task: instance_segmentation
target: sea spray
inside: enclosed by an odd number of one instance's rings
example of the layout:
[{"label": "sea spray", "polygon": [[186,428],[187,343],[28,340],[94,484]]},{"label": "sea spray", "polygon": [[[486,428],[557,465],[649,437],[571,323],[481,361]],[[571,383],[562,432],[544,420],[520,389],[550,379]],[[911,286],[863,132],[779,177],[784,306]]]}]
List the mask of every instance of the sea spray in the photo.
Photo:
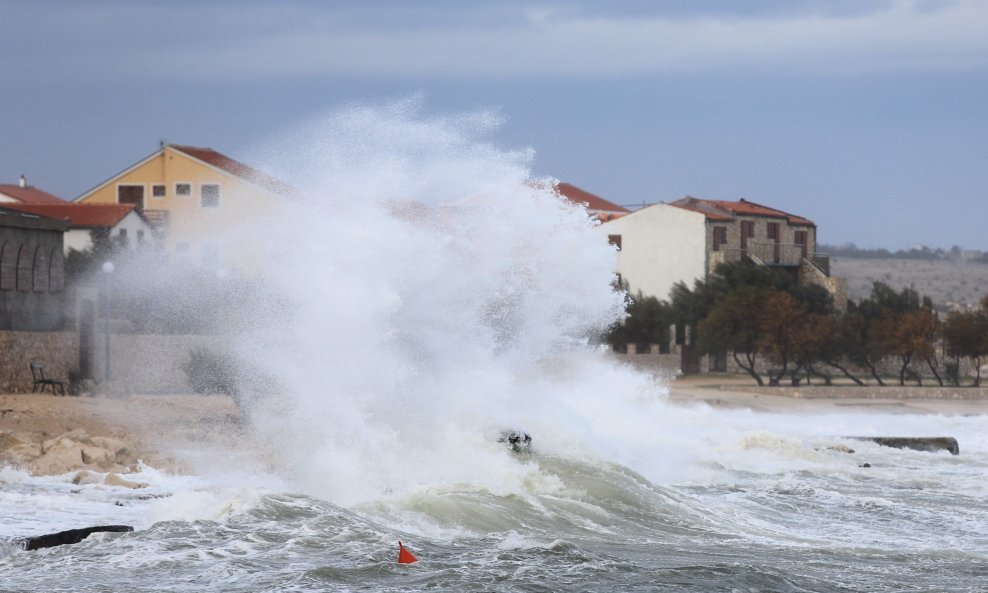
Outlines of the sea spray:
[{"label": "sea spray", "polygon": [[[504,151],[483,140],[493,119],[485,115],[424,119],[413,102],[383,106],[346,108],[306,124],[263,151],[270,156],[262,165],[297,182],[298,195],[264,222],[265,236],[273,247],[264,278],[285,303],[281,311],[255,324],[240,345],[241,355],[279,383],[277,396],[263,400],[253,422],[256,432],[282,454],[285,467],[304,491],[347,504],[418,486],[454,482],[483,483],[496,490],[516,488],[528,469],[495,443],[498,430],[527,427],[544,451],[587,447],[587,442],[616,429],[596,422],[604,402],[619,406],[621,398],[656,398],[660,391],[649,379],[605,362],[596,343],[603,331],[622,318],[625,296],[612,285],[616,254],[585,209],[558,196],[548,180],[534,180],[528,167],[531,151]],[[584,379],[608,376],[608,383]]]}]

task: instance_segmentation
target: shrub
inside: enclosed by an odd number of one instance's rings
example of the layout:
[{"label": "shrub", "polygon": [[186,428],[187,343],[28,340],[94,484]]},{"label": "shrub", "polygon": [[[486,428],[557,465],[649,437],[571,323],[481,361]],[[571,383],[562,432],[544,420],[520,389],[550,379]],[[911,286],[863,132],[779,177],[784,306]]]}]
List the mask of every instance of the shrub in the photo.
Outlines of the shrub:
[{"label": "shrub", "polygon": [[183,369],[194,392],[199,394],[222,393],[237,399],[238,394],[237,385],[237,366],[231,358],[204,348],[198,348],[190,351],[190,360],[183,365]]}]

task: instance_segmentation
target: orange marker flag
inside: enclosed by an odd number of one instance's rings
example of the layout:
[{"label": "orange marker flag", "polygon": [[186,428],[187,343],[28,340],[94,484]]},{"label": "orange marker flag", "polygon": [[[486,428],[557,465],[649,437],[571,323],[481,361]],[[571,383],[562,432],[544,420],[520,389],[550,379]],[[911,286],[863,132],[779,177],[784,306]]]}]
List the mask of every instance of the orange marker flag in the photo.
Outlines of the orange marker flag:
[{"label": "orange marker flag", "polygon": [[398,563],[403,564],[410,564],[416,562],[417,558],[403,546],[399,540],[399,546]]}]

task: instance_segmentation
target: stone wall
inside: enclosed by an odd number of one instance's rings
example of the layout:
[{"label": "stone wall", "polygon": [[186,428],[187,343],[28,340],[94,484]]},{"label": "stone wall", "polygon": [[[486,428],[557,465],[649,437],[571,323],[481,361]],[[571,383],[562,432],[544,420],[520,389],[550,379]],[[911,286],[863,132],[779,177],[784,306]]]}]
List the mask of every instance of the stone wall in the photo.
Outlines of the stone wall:
[{"label": "stone wall", "polygon": [[187,393],[191,390],[183,367],[189,359],[191,350],[203,348],[219,353],[227,351],[222,338],[218,336],[179,335],[117,334],[110,335],[110,380],[108,386],[105,380],[105,335],[99,333],[96,337],[97,346],[94,351],[94,358],[96,379],[113,392],[134,393]]},{"label": "stone wall", "polygon": [[635,345],[629,345],[627,353],[611,352],[612,356],[621,362],[629,364],[639,370],[666,378],[671,378],[680,374],[681,360],[681,354],[677,352],[668,354],[660,354],[658,345],[652,344],[647,352],[636,352]]},{"label": "stone wall", "polygon": [[[129,393],[188,393],[190,389],[183,366],[189,359],[192,349],[203,348],[219,353],[228,352],[222,338],[215,336],[181,335],[159,335],[112,333],[110,339],[110,382],[105,381],[106,365],[106,334],[99,330],[94,337],[92,350],[94,377],[101,390]],[[80,352],[78,332],[26,332],[0,331],[0,393],[31,392],[32,380],[29,364],[35,362],[42,364],[48,377],[64,381],[68,387],[69,372],[78,372]]]},{"label": "stone wall", "polygon": [[0,391],[8,393],[21,392],[30,392],[32,387],[32,377],[29,366],[32,361],[43,365],[47,377],[67,381],[69,371],[78,367],[78,335],[73,332],[38,332],[0,331]]}]

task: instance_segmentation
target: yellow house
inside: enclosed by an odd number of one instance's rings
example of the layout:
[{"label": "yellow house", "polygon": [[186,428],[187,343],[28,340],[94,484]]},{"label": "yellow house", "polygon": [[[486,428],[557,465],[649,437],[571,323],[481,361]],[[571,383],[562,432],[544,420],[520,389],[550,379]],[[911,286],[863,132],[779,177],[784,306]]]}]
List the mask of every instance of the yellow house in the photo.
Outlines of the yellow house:
[{"label": "yellow house", "polygon": [[163,143],[159,150],[76,198],[76,203],[135,204],[155,228],[161,245],[166,253],[180,257],[187,257],[205,266],[245,269],[252,267],[251,260],[256,258],[240,248],[229,248],[230,243],[245,244],[250,242],[240,240],[245,230],[257,222],[261,214],[270,211],[294,192],[293,188],[252,168],[211,149]]}]

